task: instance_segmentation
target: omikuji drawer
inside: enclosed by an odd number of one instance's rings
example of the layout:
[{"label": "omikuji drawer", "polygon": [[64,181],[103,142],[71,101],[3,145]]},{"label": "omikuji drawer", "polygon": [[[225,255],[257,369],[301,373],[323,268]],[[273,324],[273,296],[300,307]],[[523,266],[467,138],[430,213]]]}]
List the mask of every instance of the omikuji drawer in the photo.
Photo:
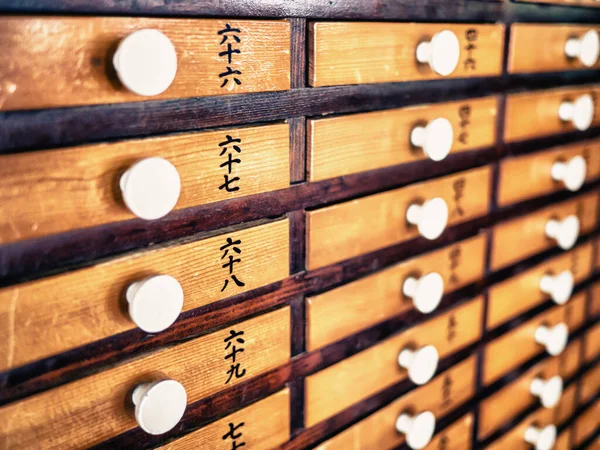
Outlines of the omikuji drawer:
[{"label": "omikuji drawer", "polygon": [[408,377],[408,371],[400,366],[398,362],[399,353],[404,349],[417,351],[427,346],[434,346],[441,359],[478,340],[481,334],[482,298],[477,298],[443,315],[420,324],[310,376],[305,379],[305,425],[309,427],[338,413],[358,402]]},{"label": "omikuji drawer", "polygon": [[287,388],[281,391],[240,410],[170,443],[160,449],[165,450],[196,450],[202,448],[214,450],[228,450],[243,447],[259,450],[269,450],[286,442],[290,435],[290,396],[289,389]]},{"label": "omikuji drawer", "polygon": [[585,360],[587,364],[595,360],[600,354],[600,322],[592,328],[587,331],[585,337]]},{"label": "omikuji drawer", "polygon": [[[243,128],[135,140],[54,150],[0,156],[0,176],[3,188],[0,192],[0,243],[15,241],[91,226],[139,217],[148,218],[159,208],[166,208],[160,213],[289,187],[290,182],[289,143],[289,128],[286,123],[266,126]],[[162,196],[161,192],[178,187],[180,195]],[[162,158],[165,162],[151,158]]]},{"label": "omikuji drawer", "polygon": [[[396,421],[401,414],[406,414],[414,416],[427,411],[431,412],[438,420],[452,410],[458,407],[473,396],[475,389],[474,385],[476,361],[473,356],[440,374],[426,385],[412,391],[354,425],[320,445],[316,450],[379,449],[383,450],[395,448],[405,441],[404,435],[396,430]],[[446,443],[443,449],[451,449],[462,450],[470,448],[470,440],[473,416],[467,415],[433,438],[426,449],[437,449],[435,443],[445,438]]]},{"label": "omikuji drawer", "polygon": [[[1,110],[31,109],[88,104],[114,103],[145,100],[285,90],[290,88],[290,23],[286,21],[199,19],[172,19],[117,17],[5,17],[0,18],[0,46],[4,49],[0,56],[0,79],[3,83],[3,101],[0,105]],[[166,38],[139,35],[124,44],[124,39],[132,33],[144,29],[159,30]],[[140,74],[130,74],[133,63],[153,74],[152,78],[138,78]],[[154,90],[147,90],[146,85],[156,78],[167,80]],[[152,51],[156,60],[139,59],[139,53]],[[121,49],[120,58],[114,56],[117,49]],[[122,84],[123,78],[130,91]]]},{"label": "omikuji drawer", "polygon": [[[221,330],[154,353],[119,366],[24,399],[0,409],[0,442],[21,448],[39,448],[42,442],[45,448],[59,449],[88,447],[137,426],[131,400],[134,387],[157,380],[171,379],[183,384],[189,404],[286,363],[290,356],[290,309],[286,307],[281,309],[225,328]],[[230,356],[233,350],[235,359]]]},{"label": "omikuji drawer", "polygon": [[488,97],[479,99],[470,99],[458,102],[423,105],[405,108],[308,120],[307,125],[308,146],[307,150],[308,162],[307,169],[310,182],[431,158],[439,162],[441,166],[446,155],[492,146],[495,142],[496,130],[497,98]]},{"label": "omikuji drawer", "polygon": [[[483,380],[485,384],[490,384],[502,376],[535,356],[544,352],[545,354],[562,353],[562,344],[567,336],[582,326],[586,319],[586,296],[584,292],[573,297],[566,305],[554,307],[536,316],[532,319],[500,336],[487,344],[484,351]],[[542,329],[546,329],[551,334],[542,340]],[[566,334],[561,329],[565,324],[567,328]]]},{"label": "omikuji drawer", "polygon": [[509,49],[508,69],[509,73],[544,72],[592,68],[598,66],[597,40],[598,26],[591,25],[566,25],[530,24],[518,23],[511,25],[510,50]]},{"label": "omikuji drawer", "polygon": [[[420,80],[446,77],[476,77],[497,75],[501,74],[504,34],[504,25],[403,23],[367,22],[358,23],[338,22],[320,22],[309,24],[309,83],[314,87],[323,86]],[[439,54],[438,47],[443,47],[447,52],[452,52],[452,64],[448,65],[434,57]],[[424,42],[422,62],[417,61],[417,47]]]},{"label": "omikuji drawer", "polygon": [[[578,237],[593,230],[597,223],[598,192],[592,192],[560,203],[553,204],[534,212],[496,225],[493,230],[491,256],[490,263],[492,270],[497,270],[556,246],[568,247],[567,244],[574,243]],[[548,221],[554,221],[558,225],[555,233],[548,234]],[[577,227],[572,225],[578,223]]]},{"label": "omikuji drawer", "polygon": [[529,155],[505,159],[500,163],[500,175],[498,193],[498,205],[503,206],[562,190],[577,191],[584,182],[597,178],[600,174],[600,140],[594,140],[555,148]]},{"label": "omikuji drawer", "polygon": [[[486,236],[482,234],[473,238],[459,242],[453,245],[403,262],[374,274],[329,291],[306,299],[306,346],[309,351],[329,344],[418,306],[422,309],[437,301],[431,297],[439,294],[438,301],[442,294],[452,291],[480,279],[484,273]],[[409,297],[403,293],[404,286],[410,283],[409,279],[414,280],[414,290]],[[330,319],[337,316],[336,320]]]},{"label": "omikuji drawer", "polygon": [[575,422],[573,427],[574,433],[574,444],[577,445],[581,444],[595,432],[598,431],[600,412],[600,400],[596,400],[593,404],[578,417]]},{"label": "omikuji drawer", "polygon": [[521,93],[508,95],[506,99],[506,108],[504,137],[505,141],[516,141],[578,130],[584,131],[600,123],[598,111],[600,107],[597,96],[598,88],[597,84],[572,88],[562,88]]},{"label": "omikuji drawer", "polygon": [[566,253],[545,261],[538,265],[506,280],[492,286],[488,291],[487,327],[491,329],[524,312],[550,299],[559,304],[567,302],[570,297],[574,285],[590,277],[592,267],[593,249],[592,243],[589,242],[578,246]]},{"label": "omikuji drawer", "polygon": [[[432,227],[443,231],[445,224],[454,225],[486,214],[489,208],[490,177],[491,171],[490,167],[483,167],[385,192],[307,212],[307,268],[311,270],[402,242],[430,232]],[[408,223],[409,207],[414,206],[421,210],[417,224]],[[440,203],[443,203],[447,216],[447,221],[441,221]]]},{"label": "omikuji drawer", "polygon": [[[591,291],[591,298],[590,315],[592,319],[600,316],[600,283],[596,281],[596,283],[592,285]],[[598,251],[600,248],[596,241],[596,247]],[[596,259],[596,262],[599,264],[600,260]],[[598,258],[598,254],[596,254],[596,258]]]},{"label": "omikuji drawer", "polygon": [[[16,367],[134,328],[147,321],[147,315],[172,314],[172,309],[165,310],[152,300],[152,292],[157,290],[172,303],[183,299],[182,310],[192,309],[281,280],[289,275],[289,228],[288,219],[278,221],[227,233],[185,244],[150,251],[146,251],[88,268],[5,288],[0,291],[0,320],[3,325],[0,329],[0,371]],[[152,281],[147,289],[129,293],[129,314],[124,312],[124,298],[133,282],[146,282],[157,276],[173,277],[167,287]],[[172,287],[176,282],[180,290]]]},{"label": "omikuji drawer", "polygon": [[585,403],[589,401],[600,392],[600,364],[597,365],[588,370],[582,377],[580,383],[580,403]]}]

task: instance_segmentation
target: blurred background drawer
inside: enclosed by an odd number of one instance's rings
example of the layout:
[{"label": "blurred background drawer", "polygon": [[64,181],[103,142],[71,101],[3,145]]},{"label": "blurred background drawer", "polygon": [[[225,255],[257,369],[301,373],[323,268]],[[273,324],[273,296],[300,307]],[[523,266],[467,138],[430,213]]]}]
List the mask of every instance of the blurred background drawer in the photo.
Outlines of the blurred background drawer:
[{"label": "blurred background drawer", "polygon": [[600,391],[600,364],[597,365],[588,370],[582,377],[580,383],[580,403],[584,404],[592,400]]},{"label": "blurred background drawer", "polygon": [[586,332],[585,339],[585,362],[589,363],[595,360],[600,354],[600,323],[598,323]]},{"label": "blurred background drawer", "polygon": [[573,440],[575,445],[581,444],[594,433],[598,431],[600,412],[600,400],[596,400],[593,404],[584,411],[576,420],[573,427]]}]

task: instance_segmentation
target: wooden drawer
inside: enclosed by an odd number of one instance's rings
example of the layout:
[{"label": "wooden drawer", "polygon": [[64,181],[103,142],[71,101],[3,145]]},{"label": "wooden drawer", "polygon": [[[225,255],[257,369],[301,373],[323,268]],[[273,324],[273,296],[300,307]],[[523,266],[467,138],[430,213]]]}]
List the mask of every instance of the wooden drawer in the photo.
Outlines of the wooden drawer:
[{"label": "wooden drawer", "polygon": [[598,99],[598,87],[594,85],[572,88],[564,88],[532,92],[527,92],[508,95],[506,101],[506,112],[504,137],[506,141],[516,141],[577,130],[572,121],[562,121],[559,116],[559,108],[563,102],[572,102],[581,96],[587,94],[592,96],[594,105],[593,119],[591,126],[597,126],[600,122],[600,117],[598,113],[600,106]]},{"label": "wooden drawer", "polygon": [[[290,315],[289,306],[278,310],[228,327],[221,330],[157,352],[114,368],[19,401],[0,409],[0,442],[5,447],[38,448],[42,441],[46,448],[60,449],[88,447],[137,426],[130,403],[132,391],[138,384],[158,379],[174,379],[185,387],[189,404],[260,374],[283,364],[290,359]],[[235,369],[225,344],[232,335],[243,331],[243,353],[238,355],[239,370]]]},{"label": "wooden drawer", "polygon": [[[511,35],[508,65],[508,72],[513,73],[559,71],[590,68],[599,66],[598,61],[592,66],[586,66],[579,57],[569,57],[565,52],[565,46],[570,39],[578,40],[582,38],[586,32],[600,30],[597,26],[530,24],[513,24],[510,31]],[[583,54],[586,62],[587,55]]]},{"label": "wooden drawer", "polygon": [[311,270],[405,241],[420,236],[417,227],[408,223],[406,217],[409,206],[439,197],[443,199],[448,207],[448,226],[463,222],[486,214],[489,208],[490,176],[491,170],[488,166],[425,182],[414,184],[406,187],[307,212],[307,268]]},{"label": "wooden drawer", "polygon": [[[591,273],[593,253],[593,246],[591,241],[578,246],[566,253],[548,260],[532,268],[491,287],[488,292],[487,327],[491,329],[550,299],[551,295],[542,291],[540,285],[544,276],[557,276],[565,271],[569,271],[575,283],[579,283],[589,277]],[[557,285],[555,297],[561,302],[563,294]]]},{"label": "wooden drawer", "polygon": [[423,148],[414,146],[411,142],[411,133],[417,127],[423,127],[437,119],[446,119],[451,125],[453,131],[450,154],[491,146],[495,143],[496,131],[497,97],[488,97],[457,102],[436,104],[373,112],[314,119],[307,122],[308,148],[308,175],[311,182],[389,166],[422,160],[428,157]]},{"label": "wooden drawer", "polygon": [[592,328],[586,332],[585,339],[585,358],[586,364],[593,361],[600,356],[600,322]]},{"label": "wooden drawer", "polygon": [[580,403],[586,403],[592,399],[596,395],[600,392],[600,364],[596,364],[596,365],[587,371],[582,377],[580,383]]},{"label": "wooden drawer", "polygon": [[574,444],[578,445],[582,443],[595,432],[598,430],[600,413],[600,401],[597,401],[577,418],[574,424]]},{"label": "wooden drawer", "polygon": [[[591,291],[591,298],[590,315],[592,319],[596,318],[600,316],[600,283],[597,282],[592,286]],[[597,242],[595,247],[600,250],[600,245],[599,247]],[[597,258],[596,260],[597,263],[600,262]],[[595,256],[598,258],[598,255]]]},{"label": "wooden drawer", "polygon": [[553,219],[562,220],[572,215],[576,215],[579,220],[579,235],[586,234],[595,228],[597,221],[598,192],[593,192],[579,196],[574,199],[551,205],[535,212],[500,224],[495,226],[493,231],[491,255],[491,270],[497,270],[556,246],[557,241],[546,236],[545,228],[548,221]]},{"label": "wooden drawer", "polygon": [[[408,277],[418,278],[434,272],[442,276],[445,294],[480,279],[484,273],[486,240],[483,234],[456,244],[406,261],[372,275],[324,293],[306,299],[306,344],[309,351],[325,346],[413,308],[413,301],[402,294],[402,287]],[[337,320],[330,320],[335,316]]]},{"label": "wooden drawer", "polygon": [[[563,163],[567,164],[573,160],[576,165],[575,157],[580,156],[584,158],[586,163],[586,173],[585,180],[587,181],[597,178],[600,174],[600,140],[593,140],[557,148],[529,155],[505,159],[500,164],[500,176],[498,192],[498,205],[503,206],[566,189],[565,182],[553,180],[552,171],[555,163]],[[576,169],[574,166],[566,171],[567,176],[571,175],[573,179],[577,179]],[[528,182],[520,182],[525,179]]]},{"label": "wooden drawer", "polygon": [[[426,385],[412,391],[325,442],[316,448],[319,450],[374,449],[394,449],[405,441],[404,435],[396,431],[395,423],[400,414],[407,413],[412,415],[427,411],[432,412],[438,420],[453,409],[459,406],[473,396],[474,392],[475,368],[476,363],[474,355],[463,362],[449,369],[432,380]],[[424,449],[463,449],[470,448],[473,416],[466,415],[440,433],[439,432]],[[435,446],[442,440],[446,441],[445,446],[441,447]]]},{"label": "wooden drawer", "polygon": [[553,448],[553,450],[571,450],[570,443],[571,435],[571,431],[570,429],[566,429],[560,433],[557,438],[555,444]]},{"label": "wooden drawer", "polygon": [[422,42],[428,42],[438,33],[445,30],[452,32],[458,40],[459,59],[456,67],[449,76],[454,78],[474,77],[498,75],[501,73],[504,35],[504,25],[458,24],[444,24],[364,22],[360,23],[336,22],[320,22],[310,24],[309,33],[309,84],[316,87],[336,85],[407,81],[443,78],[426,63],[419,63],[416,58],[416,48]]},{"label": "wooden drawer", "polygon": [[560,323],[566,323],[570,334],[582,326],[586,318],[586,293],[580,293],[572,298],[566,305],[553,307],[487,344],[484,351],[485,355],[483,371],[483,379],[485,384],[489,384],[539,354],[546,351],[543,345],[537,343],[535,337],[536,331],[541,325],[554,326]]},{"label": "wooden drawer", "polygon": [[[289,225],[287,219],[236,231],[182,245],[138,253],[92,267],[10,287],[0,290],[0,343],[0,370],[10,369],[43,358],[131,329],[136,326],[126,311],[124,293],[132,283],[154,275],[169,275],[177,280],[183,289],[183,310],[190,310],[286,278],[289,274]],[[225,251],[235,252],[232,245],[220,250],[231,242],[242,253],[230,264],[221,258]]]},{"label": "wooden drawer", "polygon": [[[266,126],[242,128],[127,141],[63,149],[0,156],[0,177],[3,189],[0,197],[0,243],[22,240],[75,229],[130,219],[135,217],[126,204],[119,182],[123,173],[139,161],[149,158],[164,158],[175,167],[180,177],[181,191],[174,210],[290,187],[289,128],[286,123]],[[163,177],[163,172],[155,172],[154,176]],[[133,181],[128,189],[135,189],[136,185]]]},{"label": "wooden drawer", "polygon": [[[580,340],[569,344],[563,355],[546,359],[532,367],[515,380],[487,398],[480,403],[479,439],[484,439],[532,405],[536,404],[541,406],[540,399],[530,393],[530,386],[533,380],[537,378],[547,380],[558,374],[565,379],[573,375],[579,367],[579,357],[581,346]],[[558,406],[554,408],[557,415],[564,410],[572,411],[574,405],[575,383],[571,390],[563,392]]]},{"label": "wooden drawer", "polygon": [[399,366],[397,360],[400,351],[405,348],[419,348],[426,345],[435,345],[441,359],[478,340],[481,335],[482,298],[478,298],[441,316],[432,319],[395,336],[310,376],[305,379],[305,425],[309,427],[338,413],[358,402],[406,378],[408,372]]},{"label": "wooden drawer", "polygon": [[[129,17],[33,17],[6,16],[0,19],[0,45],[4,50],[0,56],[0,79],[6,88],[0,106],[1,110],[32,109],[89,104],[114,103],[147,100],[285,90],[290,88],[290,23],[285,21],[135,18]],[[150,97],[135,94],[121,85],[113,64],[113,57],[122,39],[135,31],[144,29],[158,30],[168,37],[175,49],[177,61],[177,72],[171,84],[162,94]]]},{"label": "wooden drawer", "polygon": [[205,448],[213,450],[228,450],[243,447],[261,450],[269,450],[286,442],[290,436],[290,396],[289,389],[287,388],[191,433],[160,448],[164,450],[196,450],[200,448]]}]

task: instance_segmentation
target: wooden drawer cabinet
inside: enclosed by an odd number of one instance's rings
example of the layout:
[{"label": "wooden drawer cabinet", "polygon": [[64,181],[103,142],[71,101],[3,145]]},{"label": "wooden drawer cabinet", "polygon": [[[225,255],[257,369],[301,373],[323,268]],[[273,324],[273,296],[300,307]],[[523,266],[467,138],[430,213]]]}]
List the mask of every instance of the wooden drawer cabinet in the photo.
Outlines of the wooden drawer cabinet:
[{"label": "wooden drawer cabinet", "polygon": [[591,362],[595,360],[600,354],[600,322],[592,328],[586,332],[585,341],[585,358],[586,362]]},{"label": "wooden drawer cabinet", "polygon": [[580,395],[579,399],[581,403],[586,403],[592,400],[600,391],[600,365],[596,365],[585,373],[582,377],[580,383]]},{"label": "wooden drawer cabinet", "polygon": [[591,436],[595,432],[597,432],[599,426],[598,419],[600,416],[600,401],[596,400],[574,423],[574,436],[573,440],[575,445],[579,445],[586,439]]}]

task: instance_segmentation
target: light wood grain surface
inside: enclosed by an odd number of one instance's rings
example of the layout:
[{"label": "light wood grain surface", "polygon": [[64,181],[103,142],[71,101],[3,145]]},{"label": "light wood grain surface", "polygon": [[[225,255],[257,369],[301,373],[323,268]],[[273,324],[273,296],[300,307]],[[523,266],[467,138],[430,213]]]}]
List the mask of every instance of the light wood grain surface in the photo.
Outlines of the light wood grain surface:
[{"label": "light wood grain surface", "polygon": [[444,281],[444,292],[450,292],[477,280],[483,276],[484,272],[486,238],[483,234],[444,248],[406,261],[372,275],[332,290],[306,299],[306,340],[307,350],[313,350],[324,346],[397,315],[414,307],[412,301],[402,294],[402,284],[408,276],[419,277],[432,272],[440,273]]},{"label": "light wood grain surface", "polygon": [[[356,23],[340,22],[319,22],[310,24],[309,33],[309,83],[314,86],[410,81],[413,80],[500,75],[501,70],[504,35],[504,25],[398,23],[370,22]],[[430,41],[433,35],[444,30],[449,30],[455,33],[460,42],[460,59],[457,67],[449,77],[443,77],[436,74],[428,65],[419,63],[415,56],[417,45],[423,41]]]},{"label": "light wood grain surface", "polygon": [[[147,100],[285,90],[290,87],[290,24],[286,21],[277,21],[202,19],[174,19],[119,17],[40,17],[5,16],[0,19],[0,47],[4,49],[0,56],[0,110],[33,109],[90,104],[115,103]],[[148,28],[159,30],[171,40],[177,53],[177,73],[171,86],[162,94],[152,97],[140,96],[130,92],[119,83],[112,63],[113,55],[120,41],[134,31]],[[217,33],[227,27],[241,30],[236,34],[240,41],[236,42],[231,34],[229,41],[221,44],[223,37]],[[225,77],[218,76],[228,71],[227,67],[241,72],[238,84],[232,79],[222,88]],[[232,42],[232,50],[239,50],[229,63],[227,55],[219,56],[227,47]]]},{"label": "light wood grain surface", "polygon": [[[289,275],[289,225],[287,219],[221,235],[186,244],[138,253],[95,266],[2,289],[0,295],[0,371],[12,368],[98,340],[136,327],[128,316],[124,294],[130,283],[152,275],[163,274],[175,277],[182,286],[184,294],[183,310],[190,310],[283,279]],[[241,262],[234,264],[234,274],[245,286],[238,286],[230,277],[228,268],[223,268],[221,247],[227,244],[227,238],[242,241],[239,245]],[[227,278],[227,287],[222,291]]]},{"label": "light wood grain surface", "polygon": [[600,400],[597,400],[582,414],[577,418],[574,424],[574,444],[578,445],[597,431],[600,425],[599,421],[600,415]]},{"label": "light wood grain surface", "polygon": [[231,430],[230,423],[235,427],[235,434],[242,434],[240,438],[235,440],[237,448],[244,447],[256,450],[270,450],[284,443],[289,439],[290,431],[290,398],[289,389],[287,388],[281,391],[240,410],[170,443],[160,448],[162,450],[231,450],[234,441],[230,438],[222,438]]},{"label": "light wood grain surface", "polygon": [[469,220],[485,214],[489,210],[490,167],[483,167],[377,194],[307,212],[307,268],[311,270],[349,258],[374,251],[418,236],[417,228],[406,221],[406,211],[412,203],[420,203],[439,196],[446,201],[449,211],[448,226]]},{"label": "light wood grain surface", "polygon": [[455,102],[426,105],[397,109],[315,119],[307,121],[308,176],[310,181],[314,181],[426,159],[424,152],[410,144],[410,134],[415,126],[424,126],[428,122],[437,118],[445,118],[451,122],[454,133],[451,154],[494,145],[496,133],[497,98],[489,97]]},{"label": "light wood grain surface", "polygon": [[419,348],[425,345],[434,345],[437,349],[441,359],[480,339],[481,325],[482,299],[478,298],[443,315],[422,323],[355,355],[307,377],[305,381],[305,425],[309,427],[340,412],[354,404],[406,378],[408,372],[397,364],[397,357],[402,348]]},{"label": "light wood grain surface", "polygon": [[[39,449],[42,442],[45,449],[66,449],[88,447],[137,426],[130,399],[132,391],[139,383],[163,379],[175,379],[186,388],[188,404],[267,371],[286,362],[290,356],[290,312],[288,306],[277,311],[242,322],[174,347],[164,349],[147,356],[8,405],[0,409],[0,448]],[[244,331],[244,353],[238,353],[237,360],[246,371],[244,377],[238,378],[234,377],[226,384],[232,360],[224,357],[231,351],[225,349],[224,339],[230,336],[230,330]]]}]

